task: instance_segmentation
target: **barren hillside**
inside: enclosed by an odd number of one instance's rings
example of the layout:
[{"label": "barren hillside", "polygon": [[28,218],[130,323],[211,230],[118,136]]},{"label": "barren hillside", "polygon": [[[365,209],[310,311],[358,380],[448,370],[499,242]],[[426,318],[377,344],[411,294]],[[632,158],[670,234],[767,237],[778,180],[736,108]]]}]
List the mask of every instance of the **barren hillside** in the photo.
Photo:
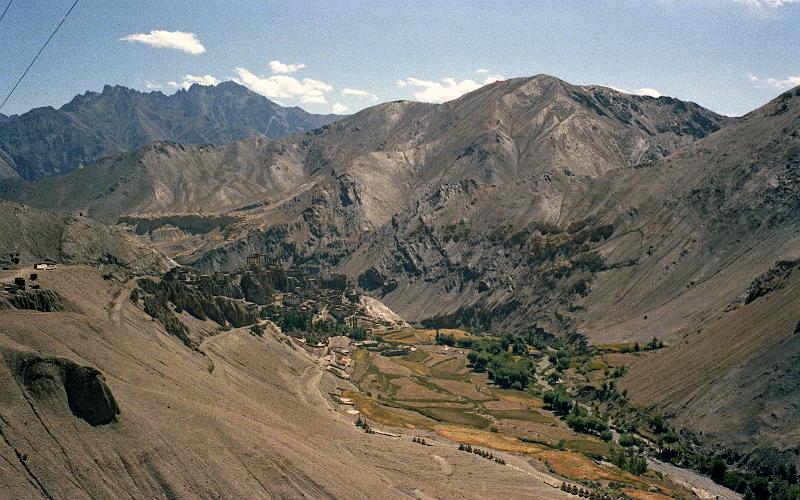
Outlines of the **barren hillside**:
[{"label": "barren hillside", "polygon": [[335,379],[289,339],[269,329],[259,338],[244,327],[206,338],[197,352],[189,349],[129,300],[130,284],[103,280],[98,270],[69,266],[42,275],[41,285],[59,293],[79,308],[79,312],[4,311],[0,318],[0,398],[3,402],[0,424],[0,489],[15,497],[84,498],[125,496],[324,497],[375,498],[508,495],[517,498],[554,498],[570,496],[538,480],[537,472],[521,459],[506,467],[458,451],[452,444],[427,447],[386,436],[366,434],[353,426],[351,417],[335,413],[326,393],[336,386]]}]

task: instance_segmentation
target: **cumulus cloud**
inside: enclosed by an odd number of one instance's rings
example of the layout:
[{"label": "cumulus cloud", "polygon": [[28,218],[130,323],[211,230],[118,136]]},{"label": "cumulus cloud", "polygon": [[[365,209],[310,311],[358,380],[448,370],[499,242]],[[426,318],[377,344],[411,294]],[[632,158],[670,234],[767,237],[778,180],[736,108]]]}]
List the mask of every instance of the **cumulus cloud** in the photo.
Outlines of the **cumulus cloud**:
[{"label": "cumulus cloud", "polygon": [[172,32],[160,30],[152,30],[149,34],[141,33],[128,35],[119,39],[125,41],[143,43],[154,47],[175,49],[192,54],[201,54],[207,51],[194,33],[177,31]]},{"label": "cumulus cloud", "polygon": [[332,86],[324,82],[309,78],[298,79],[284,74],[278,74],[266,77],[257,75],[242,67],[236,67],[235,71],[239,77],[233,80],[247,87],[251,90],[272,99],[297,99],[301,103],[312,103],[323,104],[327,102],[325,95],[333,90]]},{"label": "cumulus cloud", "polygon": [[655,89],[651,88],[644,87],[639,89],[638,89],[634,92],[639,95],[648,96],[652,97],[657,98],[662,96],[662,93]]},{"label": "cumulus cloud", "polygon": [[220,84],[220,82],[216,77],[209,75],[196,76],[188,74],[183,77],[182,82],[171,81],[167,82],[167,86],[177,89],[180,88],[187,90],[191,87],[191,85],[196,83],[207,86]]},{"label": "cumulus cloud", "polygon": [[413,97],[417,100],[427,102],[439,103],[455,99],[482,86],[502,79],[501,75],[493,75],[487,77],[480,83],[470,79],[461,80],[459,81],[453,78],[444,78],[440,81],[423,80],[417,78],[411,77],[398,81],[398,86],[403,87],[410,85],[420,89],[413,93]]},{"label": "cumulus cloud", "polygon": [[162,90],[163,86],[160,84],[151,80],[148,80],[144,82],[144,87],[149,90]]},{"label": "cumulus cloud", "polygon": [[377,95],[363,90],[352,88],[345,88],[340,92],[344,96],[351,96],[361,98],[365,98],[374,100],[378,100]]},{"label": "cumulus cloud", "polygon": [[632,90],[613,86],[609,85],[604,86],[619,92],[635,95],[646,96],[657,98],[663,96],[661,92],[655,89],[647,87]]},{"label": "cumulus cloud", "polygon": [[299,63],[291,64],[287,64],[277,60],[271,60],[268,64],[272,72],[276,74],[286,74],[293,73],[297,71],[306,67],[305,64]]},{"label": "cumulus cloud", "polygon": [[767,87],[782,90],[788,89],[800,85],[800,75],[794,76],[790,76],[784,79],[774,78],[762,78],[752,74],[748,77],[751,82],[756,83],[758,87],[763,88]]},{"label": "cumulus cloud", "polygon": [[343,104],[339,102],[336,102],[332,107],[332,113],[337,114],[342,114],[346,112],[349,108]]}]

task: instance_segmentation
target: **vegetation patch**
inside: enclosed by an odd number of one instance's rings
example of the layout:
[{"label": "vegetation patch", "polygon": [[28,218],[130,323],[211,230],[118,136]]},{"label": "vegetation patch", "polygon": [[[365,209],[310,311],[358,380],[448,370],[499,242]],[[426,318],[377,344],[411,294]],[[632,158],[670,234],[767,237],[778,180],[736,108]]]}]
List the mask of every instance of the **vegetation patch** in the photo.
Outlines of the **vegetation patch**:
[{"label": "vegetation patch", "polygon": [[441,422],[468,426],[483,429],[490,425],[491,421],[468,410],[447,408],[437,408],[422,408],[415,410],[423,415]]},{"label": "vegetation patch", "polygon": [[366,417],[381,424],[401,428],[424,429],[432,430],[434,426],[434,422],[419,415],[407,414],[395,411],[371,398],[368,397],[359,392],[349,391],[343,391],[343,396],[352,399],[358,411]]},{"label": "vegetation patch", "polygon": [[556,423],[557,420],[549,416],[547,416],[535,410],[512,409],[514,410],[484,410],[485,413],[501,420],[507,419],[510,420],[516,420],[546,424]]}]

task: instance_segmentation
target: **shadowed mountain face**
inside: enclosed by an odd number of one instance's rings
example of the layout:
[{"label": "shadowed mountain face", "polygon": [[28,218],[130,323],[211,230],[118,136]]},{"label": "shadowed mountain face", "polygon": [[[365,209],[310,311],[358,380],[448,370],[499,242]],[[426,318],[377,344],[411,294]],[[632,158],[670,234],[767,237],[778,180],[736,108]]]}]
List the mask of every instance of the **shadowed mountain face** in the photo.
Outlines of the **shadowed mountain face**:
[{"label": "shadowed mountain face", "polygon": [[105,156],[133,150],[154,141],[164,140],[181,142],[222,144],[252,136],[263,136],[274,139],[291,133],[313,129],[338,119],[337,115],[312,115],[298,108],[285,108],[233,82],[225,82],[216,86],[194,85],[187,90],[180,90],[170,97],[159,92],[145,93],[118,86],[106,86],[101,93],[89,92],[78,96],[58,110],[48,107],[38,108],[21,115],[0,118],[0,178],[18,176],[25,179],[37,179],[65,174]]}]

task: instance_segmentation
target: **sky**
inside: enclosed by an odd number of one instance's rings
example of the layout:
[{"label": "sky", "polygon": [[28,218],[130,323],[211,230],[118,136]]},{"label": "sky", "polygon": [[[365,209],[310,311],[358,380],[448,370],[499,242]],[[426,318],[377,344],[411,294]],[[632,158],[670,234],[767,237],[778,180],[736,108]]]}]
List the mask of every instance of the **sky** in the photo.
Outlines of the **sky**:
[{"label": "sky", "polygon": [[[546,73],[576,84],[600,84],[632,93],[670,96],[693,101],[724,115],[742,115],[800,83],[800,0],[678,0],[406,1],[283,1],[81,0],[1,112],[8,115],[43,106],[59,107],[86,90],[99,91],[106,84],[170,93],[194,83],[209,84],[232,79],[283,105],[298,106],[315,113],[351,113],[380,102],[401,99],[444,102],[495,80]],[[13,0],[0,25],[0,99],[1,103],[74,0]],[[8,1],[0,0],[0,12]]]}]

